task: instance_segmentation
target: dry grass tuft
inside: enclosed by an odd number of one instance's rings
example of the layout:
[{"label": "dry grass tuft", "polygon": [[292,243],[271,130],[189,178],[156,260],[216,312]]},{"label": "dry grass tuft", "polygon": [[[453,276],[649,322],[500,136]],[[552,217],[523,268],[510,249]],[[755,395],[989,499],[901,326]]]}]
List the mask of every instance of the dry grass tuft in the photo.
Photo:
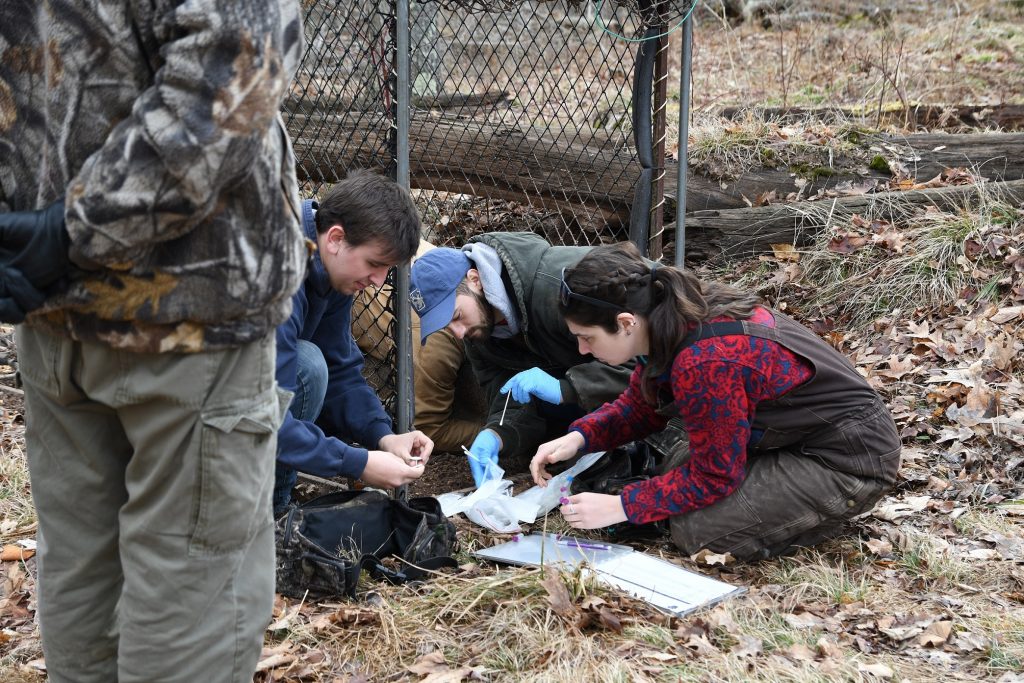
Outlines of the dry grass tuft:
[{"label": "dry grass tuft", "polygon": [[[36,516],[30,490],[28,470],[24,447],[24,431],[23,424],[20,420],[20,405],[17,413],[5,409],[2,422],[2,434],[0,434],[0,541],[7,542],[31,536],[35,529]],[[19,424],[14,424],[11,419],[18,415]]]},{"label": "dry grass tuft", "polygon": [[742,118],[731,120],[705,114],[696,114],[689,130],[689,144],[688,157],[691,168],[713,178],[722,179],[736,178],[751,170],[768,168],[785,170],[805,174],[838,172],[840,164],[844,169],[867,165],[868,154],[853,142],[860,139],[864,131],[852,123],[835,122],[828,124],[808,120],[797,125],[786,125],[780,119],[765,118],[754,112],[747,112]]},{"label": "dry grass tuft", "polygon": [[980,204],[953,211],[902,209],[898,196],[888,195],[864,216],[830,216],[830,202],[811,205],[816,214],[809,222],[829,225],[816,235],[812,245],[802,251],[800,284],[814,292],[814,304],[820,309],[833,310],[853,327],[861,327],[880,317],[899,311],[906,312],[921,308],[937,309],[963,299],[996,302],[1001,274],[997,259],[979,247],[992,238],[1019,233],[1024,214],[991,193],[982,192]]}]

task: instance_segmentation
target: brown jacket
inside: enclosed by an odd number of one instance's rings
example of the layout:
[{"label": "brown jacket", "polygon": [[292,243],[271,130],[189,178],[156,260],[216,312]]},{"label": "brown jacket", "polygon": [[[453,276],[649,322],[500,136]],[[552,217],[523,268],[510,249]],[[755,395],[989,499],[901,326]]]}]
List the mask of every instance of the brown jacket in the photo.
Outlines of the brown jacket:
[{"label": "brown jacket", "polygon": [[484,427],[486,408],[483,393],[466,359],[464,344],[445,328],[429,336],[425,345],[414,355],[415,377],[415,426],[433,440],[438,451],[461,452],[461,446],[469,446]]},{"label": "brown jacket", "polygon": [[[469,446],[483,428],[486,415],[483,394],[466,360],[464,344],[446,330],[430,335],[425,346],[419,346],[419,316],[412,315],[415,409],[414,426],[434,441],[436,451],[460,453],[462,445]],[[382,401],[388,401],[393,391],[384,375],[393,373],[393,340],[390,329],[393,315],[387,306],[392,287],[386,286],[379,289],[365,289],[357,295],[353,308],[353,334],[359,347],[368,360],[370,379]],[[417,257],[434,247],[428,242],[422,240]]]}]

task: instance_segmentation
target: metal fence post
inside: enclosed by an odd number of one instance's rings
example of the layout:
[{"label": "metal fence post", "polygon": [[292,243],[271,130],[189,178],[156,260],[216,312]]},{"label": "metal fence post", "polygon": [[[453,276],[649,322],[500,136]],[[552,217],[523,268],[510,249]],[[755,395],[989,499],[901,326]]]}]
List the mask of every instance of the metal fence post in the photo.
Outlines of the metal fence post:
[{"label": "metal fence post", "polygon": [[690,76],[692,57],[692,12],[685,20],[683,28],[682,53],[680,68],[680,103],[679,126],[677,189],[677,200],[674,265],[681,268],[685,266],[685,227],[686,193],[688,166],[688,133],[690,98]]},{"label": "metal fence post", "polygon": [[[410,273],[408,264],[401,264],[397,270],[393,295],[393,307],[395,311],[397,354],[396,421],[397,433],[412,430],[414,405],[411,324],[411,310],[407,303]],[[410,185],[409,166],[410,79],[410,67],[409,0],[397,0],[396,12],[397,112],[397,137],[396,182],[407,189]]]}]

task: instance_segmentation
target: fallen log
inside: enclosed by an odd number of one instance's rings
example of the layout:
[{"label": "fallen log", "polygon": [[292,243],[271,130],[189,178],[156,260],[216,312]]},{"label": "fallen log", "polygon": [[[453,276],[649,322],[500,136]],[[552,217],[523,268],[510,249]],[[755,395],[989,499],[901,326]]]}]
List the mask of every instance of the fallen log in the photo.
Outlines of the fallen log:
[{"label": "fallen log", "polygon": [[957,167],[968,168],[991,180],[1016,180],[1024,178],[1024,133],[991,133],[957,134],[925,133],[902,136],[871,136],[867,138],[877,144],[904,147],[913,152],[902,159],[912,177],[922,180],[937,176],[944,168]]},{"label": "fallen log", "polygon": [[1008,131],[1024,130],[1024,105],[1011,104],[967,106],[949,106],[920,104],[908,108],[884,109],[880,112],[865,109],[831,108],[771,107],[767,108],[733,107],[723,108],[719,113],[724,118],[737,119],[750,113],[759,118],[776,120],[789,124],[812,119],[831,123],[847,121],[866,121],[876,126],[903,125],[912,128],[966,128],[991,129],[996,128]]},{"label": "fallen log", "polygon": [[[507,124],[417,115],[410,122],[410,180],[412,187],[514,201],[527,206],[572,215],[584,229],[619,228],[627,223],[639,169],[633,150],[588,129],[570,129],[551,134]],[[365,112],[310,114],[294,112],[288,115],[288,126],[296,152],[300,179],[335,183],[350,167],[376,167],[389,158],[389,121]],[[945,167],[968,166],[992,180],[1024,179],[1024,133],[960,135],[864,136],[863,145],[879,148],[878,154],[894,166],[903,166],[915,177],[924,180],[938,175]],[[867,169],[822,168],[813,168],[802,178],[787,168],[757,168],[730,180],[720,180],[689,172],[687,180],[687,211],[718,210],[747,207],[763,194],[773,191],[781,198],[793,193],[806,197],[845,181],[890,177]],[[665,167],[664,197],[675,199],[678,163]]]},{"label": "fallen log", "polygon": [[[980,196],[997,197],[1014,204],[1024,203],[1024,179],[1007,182],[957,186],[915,191],[878,193],[859,196],[728,210],[700,211],[687,215],[685,225],[687,259],[701,260],[743,258],[772,251],[771,244],[807,245],[816,232],[832,224],[848,221],[853,214],[871,215],[894,222],[927,204],[946,209],[964,206],[977,201]],[[675,223],[666,227],[666,233],[675,231]]]},{"label": "fallen log", "polygon": [[[616,228],[627,223],[639,169],[633,151],[588,130],[571,130],[552,135],[510,125],[476,121],[417,116],[410,121],[410,181],[413,188],[453,192],[513,201],[536,208],[573,214],[581,223],[598,222]],[[383,119],[362,113],[312,114],[293,112],[287,116],[287,126],[295,148],[300,181],[337,182],[349,167],[377,167],[388,148],[388,125]],[[785,169],[761,169],[725,182],[690,172],[687,181],[687,205],[690,210],[739,208],[774,188],[781,196],[797,190],[796,175]],[[807,194],[831,187],[853,176],[815,172],[802,189]],[[673,162],[665,168],[665,197],[675,199],[678,164]]]}]

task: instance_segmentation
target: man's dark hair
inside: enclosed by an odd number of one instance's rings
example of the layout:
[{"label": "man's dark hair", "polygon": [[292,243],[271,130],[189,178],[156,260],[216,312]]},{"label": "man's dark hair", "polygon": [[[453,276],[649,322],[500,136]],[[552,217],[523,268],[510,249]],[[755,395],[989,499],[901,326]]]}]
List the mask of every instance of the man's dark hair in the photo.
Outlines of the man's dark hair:
[{"label": "man's dark hair", "polygon": [[349,246],[356,247],[368,242],[378,242],[395,261],[401,263],[410,260],[417,250],[420,238],[420,221],[418,213],[409,191],[391,180],[368,170],[357,169],[350,172],[345,179],[332,186],[324,195],[316,215],[316,228],[319,235],[334,225],[340,224],[345,232],[345,239]]}]

